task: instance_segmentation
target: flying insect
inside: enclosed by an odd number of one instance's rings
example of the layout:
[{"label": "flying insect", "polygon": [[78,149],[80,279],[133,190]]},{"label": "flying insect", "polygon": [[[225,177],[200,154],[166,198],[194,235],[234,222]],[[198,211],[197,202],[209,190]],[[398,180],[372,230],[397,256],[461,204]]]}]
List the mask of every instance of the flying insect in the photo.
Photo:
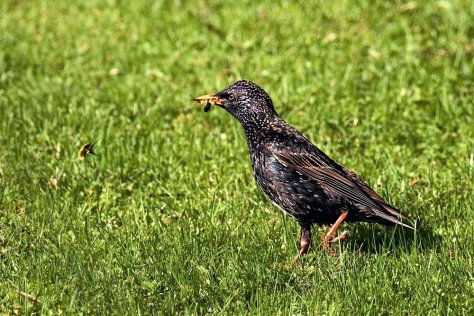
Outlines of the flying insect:
[{"label": "flying insect", "polygon": [[97,143],[101,138],[98,138],[97,140],[91,143],[88,143],[82,146],[83,147],[79,150],[78,155],[79,160],[84,160],[86,156],[91,155],[98,156],[95,152],[95,146]]}]

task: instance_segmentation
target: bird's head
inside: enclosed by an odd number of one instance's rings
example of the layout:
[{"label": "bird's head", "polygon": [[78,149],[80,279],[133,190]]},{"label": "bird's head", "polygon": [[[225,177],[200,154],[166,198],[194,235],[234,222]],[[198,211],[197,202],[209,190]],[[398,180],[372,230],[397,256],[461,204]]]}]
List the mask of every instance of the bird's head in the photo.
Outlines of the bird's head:
[{"label": "bird's head", "polygon": [[223,108],[244,124],[248,121],[254,121],[277,115],[270,97],[262,88],[252,82],[245,80],[240,80],[230,85],[219,92],[206,95],[193,99],[195,101],[201,103],[210,102]]}]

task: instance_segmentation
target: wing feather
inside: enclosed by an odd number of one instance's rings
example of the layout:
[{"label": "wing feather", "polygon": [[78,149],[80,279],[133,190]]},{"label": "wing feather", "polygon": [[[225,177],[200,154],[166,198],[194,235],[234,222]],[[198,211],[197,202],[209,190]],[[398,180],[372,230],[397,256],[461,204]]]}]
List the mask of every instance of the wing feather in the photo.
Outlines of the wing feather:
[{"label": "wing feather", "polygon": [[402,222],[404,218],[398,211],[387,203],[362,181],[362,179],[353,172],[340,165],[336,165],[341,169],[339,170],[328,164],[328,159],[319,159],[310,153],[302,152],[290,152],[284,149],[283,151],[273,152],[273,154],[282,164],[292,168],[317,182],[325,190],[339,197],[348,199],[353,202],[371,210],[377,216],[393,223],[401,225],[412,229],[412,227]]}]

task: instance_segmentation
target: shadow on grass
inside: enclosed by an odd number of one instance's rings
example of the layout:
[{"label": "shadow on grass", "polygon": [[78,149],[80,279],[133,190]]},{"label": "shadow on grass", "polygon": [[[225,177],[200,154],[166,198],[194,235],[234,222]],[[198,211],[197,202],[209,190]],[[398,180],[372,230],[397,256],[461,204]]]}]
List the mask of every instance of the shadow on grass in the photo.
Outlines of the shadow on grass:
[{"label": "shadow on grass", "polygon": [[415,249],[419,252],[424,252],[428,250],[432,250],[439,251],[442,241],[442,237],[433,232],[433,228],[424,224],[419,220],[414,231],[409,229],[398,227],[385,227],[380,225],[362,224],[353,229],[347,240],[352,246],[352,250],[368,253],[385,253],[389,252],[393,254],[404,252],[411,252]]}]

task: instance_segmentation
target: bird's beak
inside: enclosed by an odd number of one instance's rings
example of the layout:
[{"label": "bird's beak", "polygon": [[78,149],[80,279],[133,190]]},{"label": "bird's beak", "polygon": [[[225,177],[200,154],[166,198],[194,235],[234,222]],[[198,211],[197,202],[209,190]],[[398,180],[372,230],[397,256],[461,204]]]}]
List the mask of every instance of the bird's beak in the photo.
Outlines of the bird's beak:
[{"label": "bird's beak", "polygon": [[220,105],[222,100],[215,94],[217,93],[212,93],[205,95],[195,98],[193,98],[193,101],[202,104],[209,102],[213,104]]}]

